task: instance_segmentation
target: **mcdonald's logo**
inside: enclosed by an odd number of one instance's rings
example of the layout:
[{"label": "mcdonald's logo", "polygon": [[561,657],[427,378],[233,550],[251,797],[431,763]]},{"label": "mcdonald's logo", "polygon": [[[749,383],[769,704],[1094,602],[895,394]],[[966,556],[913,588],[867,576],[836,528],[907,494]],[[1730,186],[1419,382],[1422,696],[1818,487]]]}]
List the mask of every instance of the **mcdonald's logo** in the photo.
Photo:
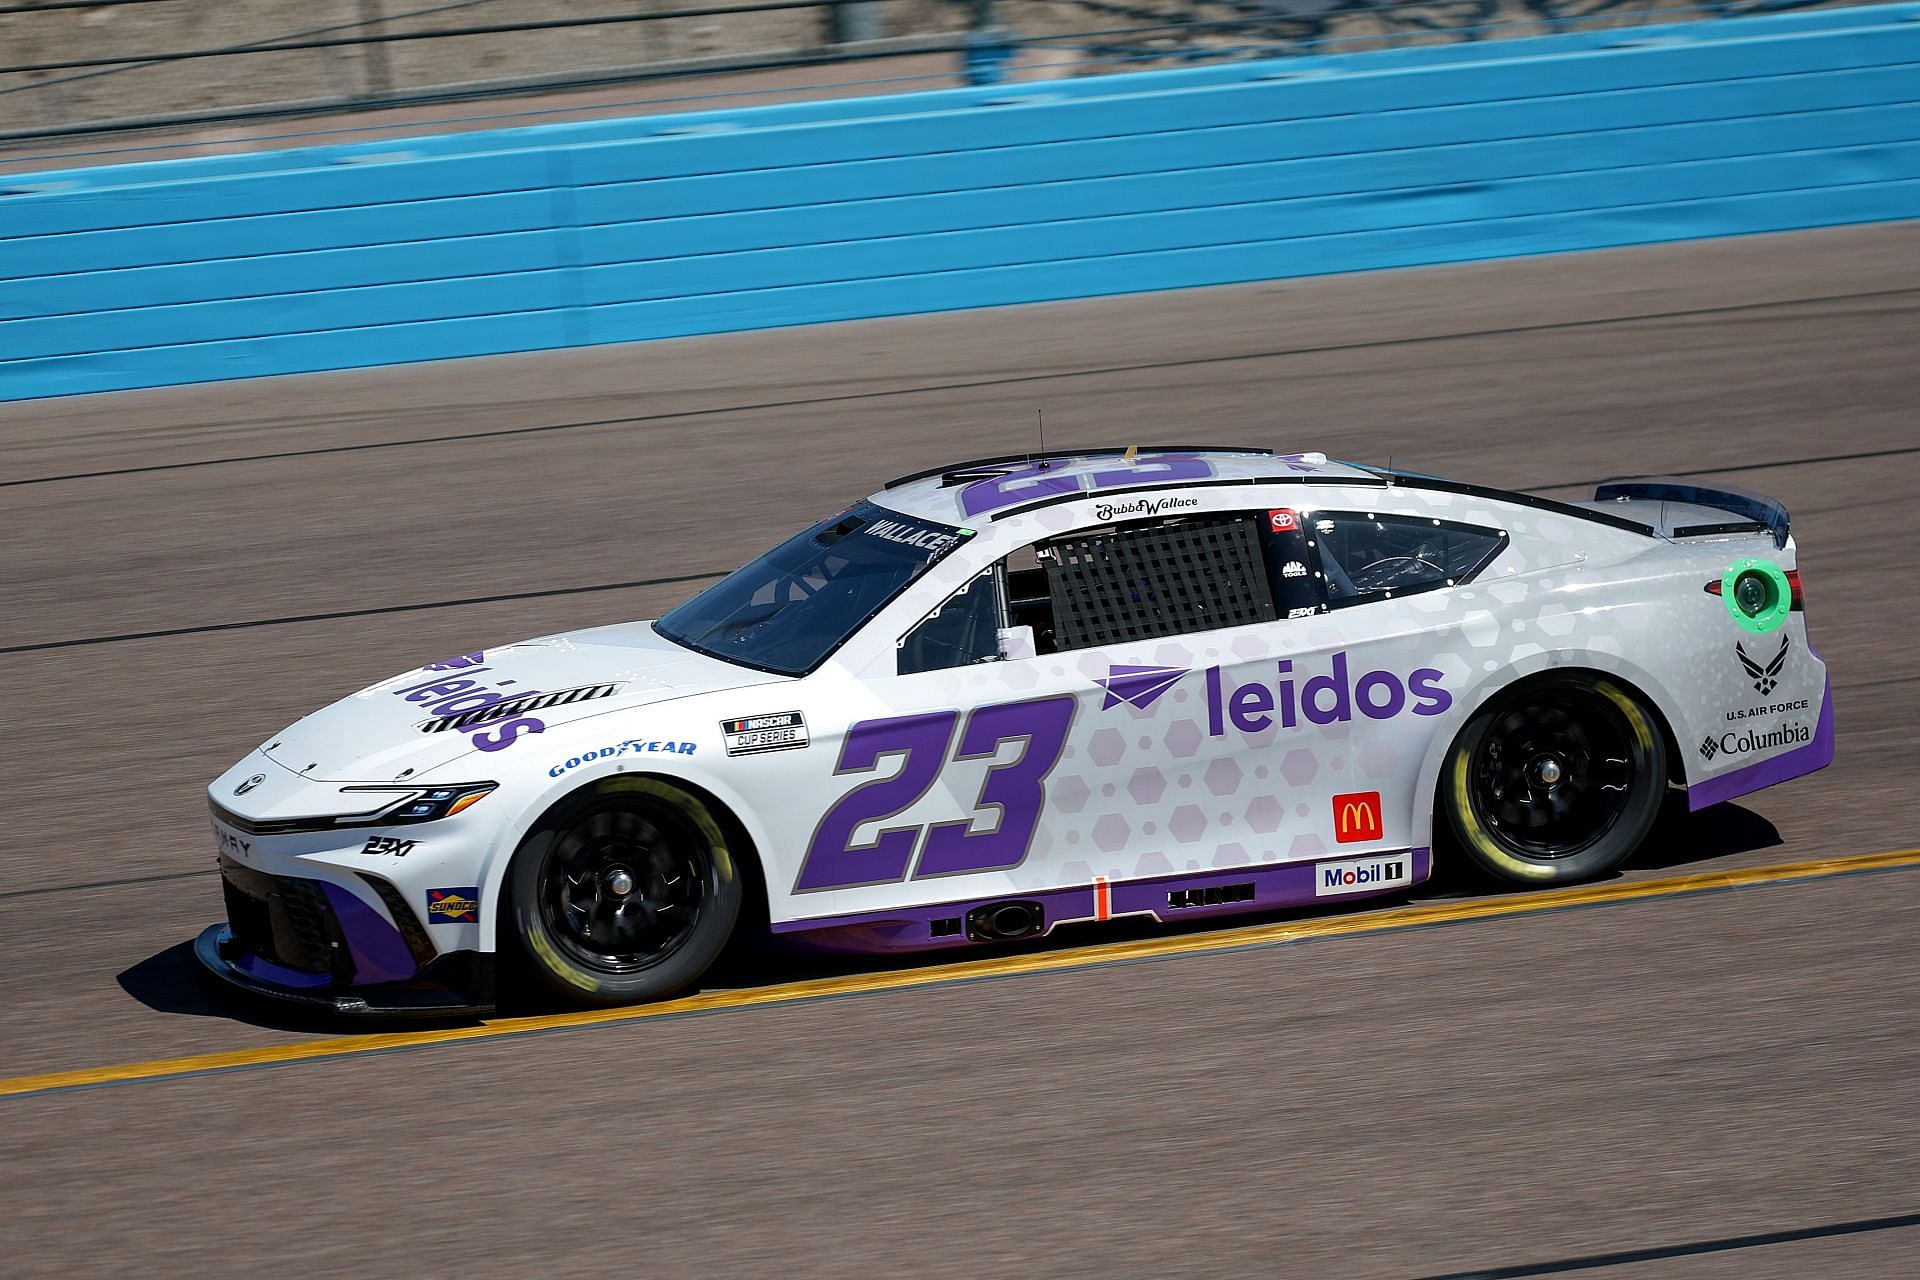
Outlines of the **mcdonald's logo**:
[{"label": "mcdonald's logo", "polygon": [[1381,800],[1379,792],[1336,794],[1332,799],[1336,841],[1340,843],[1375,841],[1383,838]]}]

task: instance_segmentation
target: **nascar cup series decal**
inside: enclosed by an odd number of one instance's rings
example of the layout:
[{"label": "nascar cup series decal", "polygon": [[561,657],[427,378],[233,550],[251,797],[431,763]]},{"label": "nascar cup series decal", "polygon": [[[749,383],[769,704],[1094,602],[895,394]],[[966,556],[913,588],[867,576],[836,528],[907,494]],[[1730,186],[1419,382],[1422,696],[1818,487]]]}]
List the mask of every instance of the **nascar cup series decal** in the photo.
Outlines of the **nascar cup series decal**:
[{"label": "nascar cup series decal", "polygon": [[806,747],[809,740],[806,726],[800,711],[789,711],[721,721],[721,727],[727,756],[735,756]]}]

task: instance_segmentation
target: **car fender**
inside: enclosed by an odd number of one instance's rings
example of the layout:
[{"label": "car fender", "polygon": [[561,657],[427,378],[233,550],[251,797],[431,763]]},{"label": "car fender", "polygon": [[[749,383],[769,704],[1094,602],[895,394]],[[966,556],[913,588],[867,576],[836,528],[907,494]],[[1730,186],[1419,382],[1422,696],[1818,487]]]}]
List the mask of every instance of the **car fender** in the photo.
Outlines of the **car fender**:
[{"label": "car fender", "polygon": [[1496,671],[1485,673],[1458,696],[1436,725],[1416,783],[1414,798],[1414,834],[1416,844],[1433,848],[1435,800],[1441,770],[1459,732],[1491,697],[1516,682],[1546,672],[1569,669],[1592,670],[1630,683],[1651,702],[1662,720],[1671,725],[1678,702],[1666,685],[1648,669],[1618,654],[1599,650],[1568,647],[1536,652],[1517,659]]},{"label": "car fender", "polygon": [[[587,724],[588,731],[571,733],[547,742],[544,769],[524,762],[512,772],[519,784],[511,789],[520,798],[516,809],[500,822],[475,871],[483,918],[507,926],[501,912],[506,875],[512,858],[536,823],[552,808],[572,796],[617,777],[645,777],[683,785],[709,795],[743,826],[753,850],[734,852],[736,857],[752,857],[765,846],[768,833],[754,815],[746,796],[730,783],[723,769],[711,761],[726,759],[710,733],[702,741],[688,725],[684,736],[676,737],[672,723],[650,723],[645,742],[675,741],[697,743],[694,755],[659,751],[598,756],[566,769],[558,766],[622,739],[605,725]],[[485,950],[494,949],[498,934],[487,930]],[[511,785],[503,779],[503,792]]]}]

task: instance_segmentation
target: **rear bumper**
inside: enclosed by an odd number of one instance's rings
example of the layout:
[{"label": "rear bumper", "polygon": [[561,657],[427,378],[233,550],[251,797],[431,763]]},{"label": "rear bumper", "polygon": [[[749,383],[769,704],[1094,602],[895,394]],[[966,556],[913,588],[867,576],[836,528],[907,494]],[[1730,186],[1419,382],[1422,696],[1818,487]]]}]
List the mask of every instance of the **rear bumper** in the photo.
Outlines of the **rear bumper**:
[{"label": "rear bumper", "polygon": [[239,947],[228,924],[209,925],[195,940],[194,953],[203,970],[231,993],[284,1007],[355,1017],[462,1017],[490,1014],[494,1008],[491,957],[468,952],[448,955],[431,964],[412,982],[343,988],[330,978],[284,968]]},{"label": "rear bumper", "polygon": [[1811,739],[1801,746],[1688,787],[1688,808],[1692,812],[1820,770],[1832,763],[1835,750],[1832,692],[1830,672],[1823,686],[1821,710]]}]

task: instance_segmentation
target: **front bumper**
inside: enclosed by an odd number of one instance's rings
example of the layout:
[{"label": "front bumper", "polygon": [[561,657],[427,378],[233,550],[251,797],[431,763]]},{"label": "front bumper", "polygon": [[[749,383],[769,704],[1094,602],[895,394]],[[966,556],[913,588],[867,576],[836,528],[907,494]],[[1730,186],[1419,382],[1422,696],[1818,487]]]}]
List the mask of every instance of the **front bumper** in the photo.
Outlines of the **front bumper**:
[{"label": "front bumper", "polygon": [[306,975],[283,969],[239,947],[228,924],[220,923],[203,930],[194,941],[194,955],[205,971],[230,991],[277,1005],[358,1017],[468,1017],[494,1012],[490,957],[469,953],[463,966],[459,955],[446,956],[427,967],[414,982],[343,988],[330,981],[308,983]]},{"label": "front bumper", "polygon": [[386,904],[391,920],[347,886],[333,881],[273,874],[222,856],[220,864],[228,921],[205,930],[196,940],[194,953],[204,968],[230,988],[269,1002],[347,1015],[464,1016],[491,1011],[493,1003],[492,958],[467,949],[439,953],[398,893],[382,878],[363,874],[361,878]]}]

